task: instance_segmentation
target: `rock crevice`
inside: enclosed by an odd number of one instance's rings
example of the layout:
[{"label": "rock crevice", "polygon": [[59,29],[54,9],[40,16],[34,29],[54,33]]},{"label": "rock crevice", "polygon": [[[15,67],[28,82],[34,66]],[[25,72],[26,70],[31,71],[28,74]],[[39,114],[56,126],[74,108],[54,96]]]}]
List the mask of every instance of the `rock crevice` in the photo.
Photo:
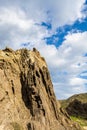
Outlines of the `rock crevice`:
[{"label": "rock crevice", "polygon": [[76,125],[70,120],[66,114],[62,113],[60,109],[60,104],[56,101],[56,97],[53,90],[53,87],[47,65],[43,57],[41,57],[39,52],[34,48],[33,51],[28,50],[26,49],[22,49],[15,51],[11,50],[13,49],[6,48],[4,51],[0,50],[0,130],[28,130],[77,130],[81,130],[81,128],[77,125]]}]

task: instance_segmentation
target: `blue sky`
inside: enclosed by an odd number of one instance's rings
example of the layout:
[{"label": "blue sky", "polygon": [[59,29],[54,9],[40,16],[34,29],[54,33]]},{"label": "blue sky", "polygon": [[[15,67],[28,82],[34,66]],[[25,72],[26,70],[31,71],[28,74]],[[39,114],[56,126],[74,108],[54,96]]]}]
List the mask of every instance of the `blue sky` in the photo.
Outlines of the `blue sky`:
[{"label": "blue sky", "polygon": [[87,1],[85,0],[47,0],[49,1],[43,0],[36,0],[38,1],[32,0],[14,0],[16,1],[10,0],[0,0],[0,49],[4,49],[7,46],[12,48],[16,50],[17,49],[25,47],[29,49],[36,47],[45,58],[47,62],[50,71],[55,92],[58,99],[62,99],[67,98],[72,95],[74,94],[87,92]]},{"label": "blue sky", "polygon": [[[76,33],[77,31],[82,32],[87,31],[87,18],[85,18],[81,21],[77,20],[71,25],[67,25],[60,27],[56,30],[56,34],[54,34],[50,37],[47,37],[46,39],[46,43],[49,44],[53,44],[57,47],[59,47],[62,43],[64,41],[64,37],[69,33],[67,32],[73,31],[73,33]],[[44,23],[44,24],[41,25],[48,27],[46,28],[51,29],[51,25],[49,24]]]}]

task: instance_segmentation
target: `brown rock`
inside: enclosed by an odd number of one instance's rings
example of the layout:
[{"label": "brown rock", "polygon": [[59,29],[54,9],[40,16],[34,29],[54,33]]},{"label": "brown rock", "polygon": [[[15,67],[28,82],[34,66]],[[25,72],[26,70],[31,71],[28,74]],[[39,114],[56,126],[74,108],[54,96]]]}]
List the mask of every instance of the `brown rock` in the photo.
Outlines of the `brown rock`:
[{"label": "brown rock", "polygon": [[34,48],[32,52],[26,49],[22,49],[20,50],[14,51],[8,48],[3,51],[0,50],[0,130],[79,130],[81,129],[78,125],[73,123],[69,118],[66,113],[61,110],[60,111],[60,106],[59,102],[58,105],[56,99],[53,89],[53,86],[51,80],[50,75],[48,71],[47,65],[43,57],[41,57],[39,52]]}]

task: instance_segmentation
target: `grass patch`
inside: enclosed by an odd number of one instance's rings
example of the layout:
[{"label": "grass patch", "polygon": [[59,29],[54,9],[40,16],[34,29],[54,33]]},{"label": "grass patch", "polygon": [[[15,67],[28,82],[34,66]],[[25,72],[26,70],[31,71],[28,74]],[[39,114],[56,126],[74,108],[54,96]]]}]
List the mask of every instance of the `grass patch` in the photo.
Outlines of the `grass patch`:
[{"label": "grass patch", "polygon": [[72,120],[78,123],[82,126],[85,127],[83,126],[87,126],[87,120],[80,117],[70,116],[71,120]]}]

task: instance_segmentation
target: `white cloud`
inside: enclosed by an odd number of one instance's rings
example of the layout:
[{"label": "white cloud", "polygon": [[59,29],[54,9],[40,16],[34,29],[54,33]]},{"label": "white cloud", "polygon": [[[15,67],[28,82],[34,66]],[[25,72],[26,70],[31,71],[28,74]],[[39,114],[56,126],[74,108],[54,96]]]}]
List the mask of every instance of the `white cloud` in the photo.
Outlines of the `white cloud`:
[{"label": "white cloud", "polygon": [[21,29],[25,29],[24,30],[31,28],[31,27],[34,23],[33,20],[29,19],[31,20],[26,20],[25,17],[24,11],[23,13],[21,10],[16,10],[18,11],[10,9],[2,8],[0,11],[0,24],[1,26],[5,25],[9,25],[12,26],[10,25],[16,26]]},{"label": "white cloud", "polygon": [[78,32],[76,33],[69,33],[65,38],[65,40],[59,48],[57,48],[53,45],[47,45],[43,40],[43,44],[41,44],[38,46],[37,47],[40,51],[43,56],[45,56],[47,63],[48,63],[51,74],[54,84],[55,90],[57,97],[61,98],[65,98],[76,93],[82,93],[87,91],[87,86],[86,88],[87,80],[82,78],[81,75],[83,72],[87,70],[87,57],[84,57],[84,54],[87,53],[87,32]]},{"label": "white cloud", "polygon": [[1,8],[0,11],[1,15],[0,13],[0,39],[1,41],[0,48],[5,48],[3,47],[9,46],[15,49],[19,48],[21,47],[21,43],[32,42],[30,43],[36,44],[40,43],[42,39],[46,36],[48,36],[48,30],[46,29],[47,28],[39,25],[36,25],[35,21],[32,19],[27,19],[26,16],[25,12],[24,12],[21,10],[13,10],[10,8],[6,9],[8,8]]},{"label": "white cloud", "polygon": [[85,79],[74,77],[75,78],[71,78],[70,81],[70,85],[74,86],[77,85],[82,85],[83,86],[85,81],[86,83],[87,81]]},{"label": "white cloud", "polygon": [[[85,1],[86,0],[66,0],[66,5],[65,7],[65,2],[64,0],[58,1],[60,0],[47,0],[49,1],[43,0],[36,0],[38,1],[30,0],[25,0],[27,1],[21,0],[14,0],[16,1],[8,0],[0,0],[0,35],[1,43],[0,48],[3,46],[3,47],[7,45],[14,46],[12,47],[17,48],[21,46],[21,42],[27,42],[27,41],[31,42],[30,38],[31,39],[36,43],[35,41],[40,42],[43,38],[48,36],[48,31],[46,27],[41,27],[37,25],[42,23],[40,22],[50,22],[48,23],[52,24],[52,29],[49,33],[49,36],[52,35],[59,26],[62,26],[66,24],[71,24],[75,22],[75,20],[84,18],[86,14],[82,12],[82,9],[85,8],[83,5]],[[17,47],[13,44],[17,44],[18,45]],[[3,34],[4,36],[1,35]],[[15,38],[16,36],[16,40]],[[71,4],[72,3],[74,4]],[[11,45],[12,44],[14,45]]]},{"label": "white cloud", "polygon": [[[82,20],[86,15],[87,14],[81,11],[85,8],[84,4],[85,0],[60,0],[47,0],[49,1],[43,0],[36,0],[38,1],[30,0],[14,0],[16,1],[8,0],[0,0],[0,48],[3,48],[7,46],[11,47],[15,49],[21,48],[23,44],[21,43],[29,43],[27,47],[30,48],[34,47],[38,48],[42,55],[46,58],[52,77],[57,97],[61,97],[63,98],[71,95],[72,94],[79,92],[83,92],[87,90],[85,86],[86,80],[77,77],[84,71],[87,70],[87,57],[83,57],[84,54],[87,53],[87,32],[81,33],[82,32],[73,33],[73,32],[68,34],[65,38],[65,40],[59,48],[57,48],[53,45],[47,45],[45,40],[43,39],[46,37],[50,36],[55,33],[56,33],[56,29],[60,26],[63,26],[69,24],[73,24],[78,18],[78,20]],[[47,22],[51,24],[53,29],[49,30],[44,26],[41,26],[42,21],[43,22]]]},{"label": "white cloud", "polygon": [[79,75],[82,77],[87,77],[87,71],[85,71]]},{"label": "white cloud", "polygon": [[86,16],[86,12],[85,15],[82,11],[85,7],[83,5],[85,1],[86,0],[79,0],[81,1],[77,0],[69,0],[63,1],[65,0],[57,1],[59,0],[56,0],[52,1],[52,6],[53,4],[52,8],[54,5],[54,7],[52,11],[53,11],[52,14],[52,19],[53,17],[52,22],[53,28],[55,28],[59,26],[62,26],[66,24],[72,24],[75,20],[79,19],[80,20]]},{"label": "white cloud", "polygon": [[62,83],[54,83],[55,88],[54,89],[58,99],[65,99],[75,94],[81,93],[85,93],[87,89],[85,89],[85,86],[79,85],[78,85],[74,86],[76,85],[72,86],[67,83],[68,84],[64,83],[66,84]]}]

